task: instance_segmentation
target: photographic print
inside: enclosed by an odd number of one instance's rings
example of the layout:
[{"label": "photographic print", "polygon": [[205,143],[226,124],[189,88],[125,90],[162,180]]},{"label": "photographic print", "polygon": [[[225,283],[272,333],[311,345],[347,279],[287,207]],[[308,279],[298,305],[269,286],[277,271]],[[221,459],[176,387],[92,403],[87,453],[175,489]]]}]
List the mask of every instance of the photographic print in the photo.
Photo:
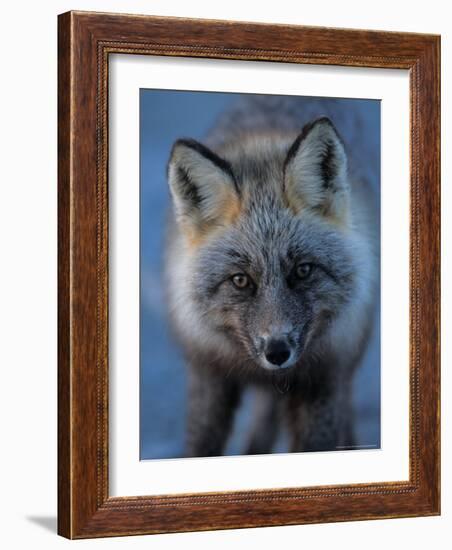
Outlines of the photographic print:
[{"label": "photographic print", "polygon": [[440,36],[427,34],[78,12],[58,16],[58,533],[69,539],[438,515],[440,511]]},{"label": "photographic print", "polygon": [[380,448],[380,104],[379,100],[283,96],[140,89],[140,459],[155,459],[315,451],[348,451]]}]

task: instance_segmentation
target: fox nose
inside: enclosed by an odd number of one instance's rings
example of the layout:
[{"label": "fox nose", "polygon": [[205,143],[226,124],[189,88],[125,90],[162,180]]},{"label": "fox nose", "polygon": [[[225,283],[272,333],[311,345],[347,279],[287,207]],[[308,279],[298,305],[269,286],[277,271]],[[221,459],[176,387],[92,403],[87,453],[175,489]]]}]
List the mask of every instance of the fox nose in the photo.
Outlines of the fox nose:
[{"label": "fox nose", "polygon": [[265,356],[268,362],[274,365],[279,366],[283,365],[289,358],[291,354],[290,349],[286,341],[279,339],[270,339],[265,348]]}]

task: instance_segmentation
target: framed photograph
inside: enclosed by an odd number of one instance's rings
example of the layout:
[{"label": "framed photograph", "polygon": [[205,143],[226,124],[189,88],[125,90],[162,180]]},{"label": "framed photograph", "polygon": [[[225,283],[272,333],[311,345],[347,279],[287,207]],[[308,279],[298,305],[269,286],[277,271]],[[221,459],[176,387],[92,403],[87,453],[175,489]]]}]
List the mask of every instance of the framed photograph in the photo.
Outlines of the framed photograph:
[{"label": "framed photograph", "polygon": [[58,531],[67,538],[80,538],[432,515],[440,514],[439,230],[440,210],[439,36],[84,12],[69,12],[59,16],[58,199],[59,212]]}]

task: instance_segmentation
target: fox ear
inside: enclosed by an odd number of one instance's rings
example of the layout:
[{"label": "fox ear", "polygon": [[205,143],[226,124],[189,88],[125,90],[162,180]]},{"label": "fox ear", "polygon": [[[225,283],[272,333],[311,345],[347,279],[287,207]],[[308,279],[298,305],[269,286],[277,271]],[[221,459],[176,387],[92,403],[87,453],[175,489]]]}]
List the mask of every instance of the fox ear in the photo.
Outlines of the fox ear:
[{"label": "fox ear", "polygon": [[325,117],[316,120],[305,126],[300,134],[289,149],[284,166],[284,190],[290,207],[297,213],[304,209],[311,209],[336,220],[345,222],[347,218],[349,198],[349,187],[347,179],[347,159],[343,143],[337,131],[331,121]]},{"label": "fox ear", "polygon": [[168,180],[178,221],[191,232],[204,232],[213,225],[227,223],[239,210],[239,195],[235,179],[230,164],[200,143],[194,140],[180,139],[174,144],[168,164]]}]

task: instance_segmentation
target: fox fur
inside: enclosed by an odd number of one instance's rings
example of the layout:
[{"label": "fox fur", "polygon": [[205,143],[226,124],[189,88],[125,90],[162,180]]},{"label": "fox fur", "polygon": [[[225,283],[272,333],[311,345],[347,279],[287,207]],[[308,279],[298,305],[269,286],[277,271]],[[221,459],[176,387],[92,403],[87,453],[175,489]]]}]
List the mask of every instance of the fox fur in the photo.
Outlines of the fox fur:
[{"label": "fox fur", "polygon": [[349,168],[350,155],[332,120],[324,116],[309,120],[298,99],[250,96],[222,116],[203,143],[182,138],[173,145],[168,164],[168,181],[173,204],[166,259],[167,292],[172,322],[183,349],[189,370],[189,396],[186,456],[213,456],[223,454],[241,394],[248,385],[256,387],[263,400],[255,421],[261,424],[251,438],[246,453],[269,453],[282,423],[288,428],[291,451],[320,451],[354,446],[352,382],[371,331],[379,285],[378,220],[372,188],[363,178],[352,177]]}]

